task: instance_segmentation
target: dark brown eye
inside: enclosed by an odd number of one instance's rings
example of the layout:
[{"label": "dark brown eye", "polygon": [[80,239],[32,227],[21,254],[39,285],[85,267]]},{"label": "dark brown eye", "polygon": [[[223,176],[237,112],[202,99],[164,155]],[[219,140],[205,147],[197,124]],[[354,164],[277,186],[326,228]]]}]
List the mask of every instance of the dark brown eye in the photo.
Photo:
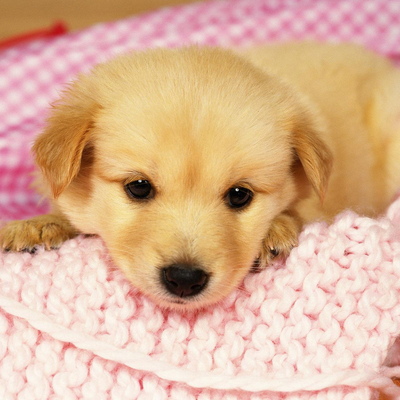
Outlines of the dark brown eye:
[{"label": "dark brown eye", "polygon": [[153,197],[154,192],[152,186],[148,180],[144,180],[140,179],[129,183],[125,185],[125,189],[127,193],[131,198],[143,200],[141,199],[148,199],[152,197]]},{"label": "dark brown eye", "polygon": [[250,203],[253,197],[253,192],[249,189],[242,187],[232,187],[228,192],[226,199],[230,207],[238,209],[244,207]]}]

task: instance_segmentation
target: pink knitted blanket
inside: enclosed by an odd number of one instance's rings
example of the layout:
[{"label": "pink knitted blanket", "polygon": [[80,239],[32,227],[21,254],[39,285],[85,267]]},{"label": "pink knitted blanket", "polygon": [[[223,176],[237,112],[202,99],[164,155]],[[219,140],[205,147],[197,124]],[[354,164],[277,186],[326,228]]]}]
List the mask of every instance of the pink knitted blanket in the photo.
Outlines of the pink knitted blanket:
[{"label": "pink knitted blanket", "polygon": [[[0,399],[200,399],[373,399],[377,388],[400,397],[389,377],[400,372],[396,366],[400,360],[396,339],[400,332],[400,202],[398,198],[381,219],[373,220],[348,212],[341,214],[331,226],[321,223],[309,224],[302,233],[299,247],[293,250],[286,264],[277,264],[262,273],[248,276],[238,290],[216,307],[194,314],[181,314],[163,311],[132,288],[112,263],[100,238],[77,238],[66,243],[60,250],[34,254],[0,254]],[[280,0],[224,0],[168,9],[110,24],[105,24],[58,38],[41,40],[0,53],[0,219],[19,218],[45,211],[46,204],[37,205],[38,196],[28,189],[33,163],[29,153],[31,141],[43,125],[49,103],[57,97],[57,91],[78,72],[86,70],[96,63],[123,51],[158,46],[173,46],[191,43],[228,45],[241,45],[280,40],[309,38],[334,41],[356,41],[395,59],[400,52],[400,5],[398,1],[364,0]]]},{"label": "pink knitted blanket", "polygon": [[0,399],[15,399],[196,399],[369,399],[375,387],[391,391],[391,369],[382,367],[389,350],[400,332],[400,198],[391,207],[386,217],[376,220],[360,217],[350,211],[340,215],[334,224],[314,223],[304,228],[299,246],[293,250],[285,265],[278,264],[259,274],[248,275],[241,287],[220,304],[202,312],[183,314],[163,311],[136,291],[113,265],[101,240],[79,238],[68,242],[58,251],[39,251],[36,255],[8,253],[0,256]]}]

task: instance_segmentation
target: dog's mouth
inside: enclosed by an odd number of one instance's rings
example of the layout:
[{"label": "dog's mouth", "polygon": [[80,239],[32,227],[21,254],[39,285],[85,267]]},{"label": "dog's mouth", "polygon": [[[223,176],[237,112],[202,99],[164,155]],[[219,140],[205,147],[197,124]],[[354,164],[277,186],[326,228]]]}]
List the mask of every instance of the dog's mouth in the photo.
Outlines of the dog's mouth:
[{"label": "dog's mouth", "polygon": [[262,269],[262,267],[260,257],[257,257],[254,261],[251,267],[249,272],[252,273],[259,273]]},{"label": "dog's mouth", "polygon": [[184,306],[192,302],[190,301],[192,300],[175,299],[168,299],[168,302],[173,304],[176,305],[182,305]]},{"label": "dog's mouth", "polygon": [[164,296],[159,304],[163,307],[174,310],[178,310],[183,312],[186,311],[193,311],[201,309],[213,302],[207,301],[208,297],[203,295],[197,295],[192,297],[186,298],[172,298],[169,296]]}]

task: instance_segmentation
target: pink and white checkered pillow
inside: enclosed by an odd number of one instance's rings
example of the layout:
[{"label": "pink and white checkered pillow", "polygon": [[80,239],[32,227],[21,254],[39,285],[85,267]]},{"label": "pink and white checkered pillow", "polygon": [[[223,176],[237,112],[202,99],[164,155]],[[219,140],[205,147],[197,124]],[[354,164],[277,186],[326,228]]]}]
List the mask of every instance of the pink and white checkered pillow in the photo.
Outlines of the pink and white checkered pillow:
[{"label": "pink and white checkered pillow", "polygon": [[[393,344],[400,333],[400,200],[396,200],[383,219],[371,220],[346,211],[331,227],[318,222],[305,228],[298,247],[291,254],[285,266],[277,265],[260,274],[247,277],[242,286],[218,306],[197,314],[182,315],[163,311],[133,289],[119,271],[115,271],[101,240],[77,238],[68,242],[58,251],[40,251],[36,254],[0,254],[0,399],[177,399],[252,399],[306,399],[363,400],[375,395],[372,388],[391,388],[389,376],[399,371],[382,367],[391,347],[392,353],[388,360],[395,366],[400,359],[400,353]],[[55,99],[65,83],[78,73],[118,53],[157,46],[176,46],[193,43],[228,46],[307,38],[329,41],[354,41],[394,58],[400,54],[400,2],[385,0],[223,0],[173,8],[113,23],[99,25],[81,32],[30,43],[0,53],[0,218],[18,218],[43,212],[47,205],[37,205],[38,196],[28,189],[33,165],[30,150],[31,141],[43,126],[49,103]]]},{"label": "pink and white checkered pillow", "polygon": [[360,43],[381,53],[393,56],[400,55],[400,2],[383,0],[233,0],[226,0],[201,3],[168,9],[116,22],[95,26],[78,33],[69,34],[58,38],[42,40],[0,52],[0,215],[4,218],[17,218],[43,212],[46,204],[37,205],[38,196],[28,189],[33,178],[28,174],[32,169],[32,159],[29,152],[33,138],[42,129],[49,105],[57,97],[64,84],[72,79],[78,72],[86,71],[95,64],[109,58],[118,53],[158,46],[169,47],[193,43],[226,46],[310,38],[327,41],[351,41]]}]

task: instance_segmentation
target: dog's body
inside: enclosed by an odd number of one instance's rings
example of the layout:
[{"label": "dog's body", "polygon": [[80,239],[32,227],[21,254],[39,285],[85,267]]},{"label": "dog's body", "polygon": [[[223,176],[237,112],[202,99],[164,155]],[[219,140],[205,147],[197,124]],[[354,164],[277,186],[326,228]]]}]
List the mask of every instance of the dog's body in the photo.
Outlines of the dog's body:
[{"label": "dog's body", "polygon": [[313,194],[295,206],[304,220],[309,221],[318,218],[330,219],[343,209],[350,208],[367,215],[375,216],[384,210],[400,186],[400,72],[386,60],[353,45],[326,46],[306,43],[281,46],[272,46],[266,51],[262,48],[250,50],[247,54],[249,59],[255,64],[284,78],[312,100],[323,119],[324,127],[318,132],[333,154],[334,163],[325,200],[322,205],[318,198]]},{"label": "dog's body", "polygon": [[364,214],[376,215],[384,210],[400,186],[400,73],[386,60],[352,45],[332,46],[308,43],[257,48],[233,53],[224,50],[192,48],[176,50],[157,50],[122,57],[98,67],[89,75],[80,77],[55,107],[47,129],[35,142],[36,161],[43,173],[45,193],[54,198],[54,213],[30,220],[11,222],[1,233],[2,247],[12,250],[30,249],[41,242],[50,248],[79,233],[98,234],[104,239],[114,260],[136,286],[165,306],[179,308],[199,307],[218,301],[233,289],[255,264],[264,268],[276,254],[286,256],[295,243],[302,223],[318,218],[329,219],[347,207]]}]

